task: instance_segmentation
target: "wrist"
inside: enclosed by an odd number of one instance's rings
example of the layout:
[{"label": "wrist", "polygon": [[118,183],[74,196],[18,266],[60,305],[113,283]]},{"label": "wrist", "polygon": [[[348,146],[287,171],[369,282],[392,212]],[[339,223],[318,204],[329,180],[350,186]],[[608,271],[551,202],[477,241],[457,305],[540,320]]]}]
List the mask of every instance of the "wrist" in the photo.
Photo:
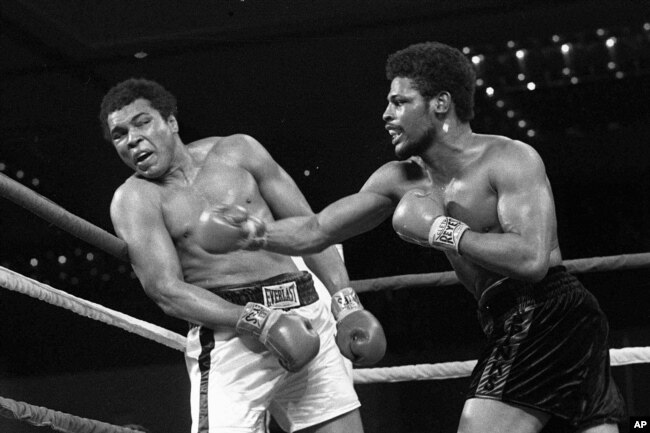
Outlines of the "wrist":
[{"label": "wrist", "polygon": [[239,334],[252,335],[261,338],[263,335],[265,328],[268,328],[269,320],[278,319],[273,315],[274,311],[263,305],[258,303],[248,302],[245,306],[236,324],[236,330]]},{"label": "wrist", "polygon": [[248,234],[247,238],[244,243],[243,249],[250,250],[256,250],[263,249],[267,243],[267,239],[266,224],[260,219],[252,216],[251,215],[245,223],[245,229]]},{"label": "wrist", "polygon": [[443,250],[450,250],[459,253],[459,244],[462,237],[466,231],[470,230],[469,226],[462,222],[454,218],[446,216],[439,216],[434,221],[431,226],[428,236],[428,241],[429,245],[435,248]]},{"label": "wrist", "polygon": [[351,287],[347,287],[338,291],[332,295],[331,309],[335,320],[338,322],[344,318],[344,317],[352,312],[364,309],[356,292]]}]

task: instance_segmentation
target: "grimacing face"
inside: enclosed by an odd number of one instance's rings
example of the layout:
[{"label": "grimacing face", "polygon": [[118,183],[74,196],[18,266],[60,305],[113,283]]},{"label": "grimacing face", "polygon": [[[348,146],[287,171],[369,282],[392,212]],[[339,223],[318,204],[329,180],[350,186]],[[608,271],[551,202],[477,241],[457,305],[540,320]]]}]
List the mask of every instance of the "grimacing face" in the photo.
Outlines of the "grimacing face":
[{"label": "grimacing face", "polygon": [[158,178],[168,172],[172,164],[174,153],[175,135],[178,131],[178,124],[173,114],[167,119],[163,119],[159,112],[150,105],[149,101],[142,99],[137,100],[108,115],[107,122],[113,144],[118,154],[125,164],[131,168],[138,174],[146,178]]},{"label": "grimacing face", "polygon": [[413,82],[410,78],[396,77],[392,81],[387,98],[388,104],[382,117],[386,124],[385,127],[391,136],[396,156],[400,159],[404,159],[422,152],[430,141],[431,135],[435,129],[432,118],[434,117],[430,111],[430,104],[415,87]]}]

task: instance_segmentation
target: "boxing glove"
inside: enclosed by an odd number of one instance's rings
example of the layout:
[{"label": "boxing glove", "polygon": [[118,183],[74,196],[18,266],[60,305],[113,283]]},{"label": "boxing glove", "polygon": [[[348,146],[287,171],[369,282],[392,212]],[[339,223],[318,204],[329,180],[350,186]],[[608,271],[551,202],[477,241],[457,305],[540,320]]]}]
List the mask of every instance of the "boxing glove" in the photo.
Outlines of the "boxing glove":
[{"label": "boxing glove", "polygon": [[320,348],[320,337],[312,327],[308,319],[298,315],[271,309],[261,304],[248,302],[236,325],[236,330],[241,335],[253,335],[274,355],[279,358],[279,362],[282,367],[291,372],[297,372],[315,358]]},{"label": "boxing glove", "polygon": [[351,288],[345,288],[332,295],[332,312],[336,321],[337,330],[336,341],[337,345],[344,356],[352,361],[354,365],[363,367],[374,365],[383,358],[386,350],[386,338],[382,326],[372,313],[364,309],[355,291]]},{"label": "boxing glove", "polygon": [[195,234],[198,244],[206,251],[212,254],[222,254],[241,249],[258,249],[265,243],[265,224],[259,219],[249,215],[245,208],[235,205],[227,205],[223,204],[208,208],[202,212],[195,227]]},{"label": "boxing glove", "polygon": [[409,191],[403,196],[395,210],[392,221],[395,232],[405,241],[427,247],[431,247],[442,250],[451,250],[459,253],[458,246],[463,235],[469,228],[466,224],[456,219],[444,215],[444,208],[441,202],[431,193],[426,193],[418,188]]}]

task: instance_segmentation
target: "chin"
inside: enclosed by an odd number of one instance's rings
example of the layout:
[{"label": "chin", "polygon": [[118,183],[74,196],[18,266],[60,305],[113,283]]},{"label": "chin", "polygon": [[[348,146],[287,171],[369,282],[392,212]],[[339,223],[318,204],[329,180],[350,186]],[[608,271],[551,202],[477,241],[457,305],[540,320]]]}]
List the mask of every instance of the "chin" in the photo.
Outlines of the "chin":
[{"label": "chin", "polygon": [[411,157],[420,155],[426,148],[426,141],[419,141],[415,142],[411,141],[412,142],[404,142],[397,145],[394,150],[396,157],[401,160],[405,160]]},{"label": "chin", "polygon": [[398,150],[395,150],[395,155],[398,160],[402,161],[408,159],[409,156],[404,154],[403,152],[399,152]]},{"label": "chin", "polygon": [[403,144],[395,147],[394,152],[396,157],[400,160],[405,160],[409,158],[414,155],[414,154],[412,146],[404,146]]},{"label": "chin", "polygon": [[160,177],[162,175],[158,171],[152,168],[150,168],[144,171],[138,170],[137,173],[142,177],[148,179],[156,179]]}]

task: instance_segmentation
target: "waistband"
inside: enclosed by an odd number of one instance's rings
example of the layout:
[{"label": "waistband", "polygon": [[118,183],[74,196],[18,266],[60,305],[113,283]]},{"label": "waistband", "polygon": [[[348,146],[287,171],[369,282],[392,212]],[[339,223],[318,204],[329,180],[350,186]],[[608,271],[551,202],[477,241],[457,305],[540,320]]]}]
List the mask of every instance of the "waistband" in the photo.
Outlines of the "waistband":
[{"label": "waistband", "polygon": [[[290,273],[285,273],[263,280],[240,284],[228,285],[205,289],[232,303],[243,306],[250,302],[262,304],[272,309],[280,309],[286,311],[312,304],[319,299],[311,274],[305,271]],[[189,322],[190,329],[199,325]]]},{"label": "waistband", "polygon": [[494,317],[498,317],[507,312],[514,307],[525,302],[532,302],[545,300],[564,292],[571,290],[576,287],[574,283],[578,281],[574,276],[566,272],[565,266],[556,266],[549,268],[546,276],[540,281],[536,283],[529,283],[509,278],[505,278],[497,282],[484,291],[478,302],[479,311]]},{"label": "waistband", "polygon": [[232,303],[239,305],[245,305],[249,302],[259,303],[273,309],[289,310],[312,304],[318,300],[318,294],[314,286],[311,274],[306,271],[291,273],[284,273],[261,281],[216,287],[207,290]]}]

